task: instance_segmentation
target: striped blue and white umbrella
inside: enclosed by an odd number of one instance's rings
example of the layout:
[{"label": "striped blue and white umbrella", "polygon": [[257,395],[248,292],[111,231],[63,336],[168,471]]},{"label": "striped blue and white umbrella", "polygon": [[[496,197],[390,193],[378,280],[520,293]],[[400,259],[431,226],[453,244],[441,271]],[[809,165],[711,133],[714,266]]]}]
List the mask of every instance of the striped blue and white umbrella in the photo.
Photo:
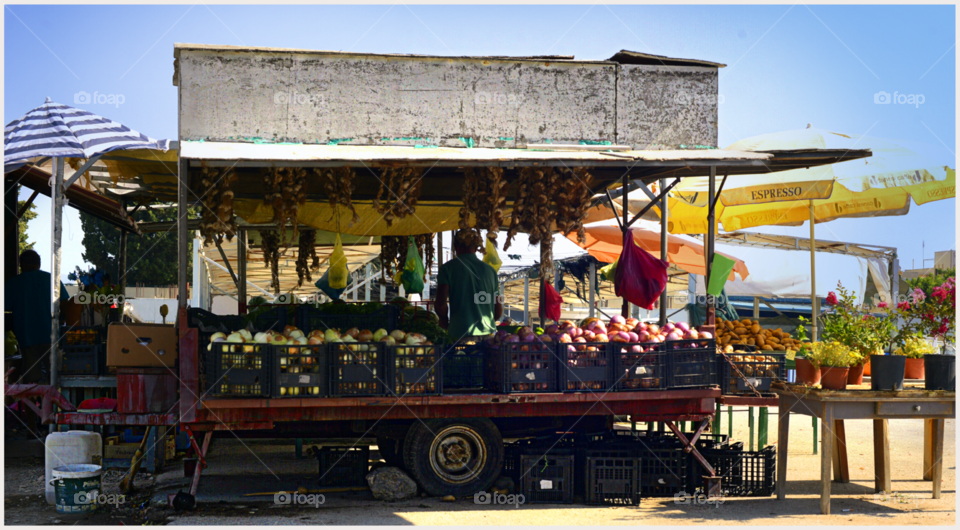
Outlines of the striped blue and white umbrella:
[{"label": "striped blue and white umbrella", "polygon": [[74,157],[87,159],[110,151],[132,149],[152,149],[165,151],[169,149],[169,140],[156,140],[148,137],[119,123],[83,110],[56,103],[47,98],[44,104],[8,124],[4,132],[4,161],[5,169],[36,157]]}]

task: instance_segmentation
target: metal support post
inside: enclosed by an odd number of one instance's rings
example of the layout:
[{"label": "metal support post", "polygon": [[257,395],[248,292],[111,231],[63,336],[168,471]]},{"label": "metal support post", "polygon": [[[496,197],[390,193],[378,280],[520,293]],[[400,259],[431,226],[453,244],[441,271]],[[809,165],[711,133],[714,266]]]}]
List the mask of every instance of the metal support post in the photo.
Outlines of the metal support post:
[{"label": "metal support post", "polygon": [[201,243],[200,239],[195,237],[192,241],[193,253],[193,283],[194,287],[191,299],[191,306],[196,308],[198,307],[202,307],[201,302],[202,293],[200,288],[203,269],[198,266],[200,259],[200,251]]},{"label": "metal support post", "polygon": [[754,407],[748,407],[748,428],[749,426],[748,443],[749,451],[753,451],[753,444],[755,427],[754,420]]},{"label": "metal support post", "polygon": [[[668,201],[665,195],[660,202],[661,218],[660,259],[668,262]],[[660,296],[660,308],[659,325],[662,326],[667,323],[668,295],[668,288],[665,287]],[[667,185],[665,177],[659,180],[659,190],[665,190]]]},{"label": "metal support post", "polygon": [[810,243],[811,277],[811,308],[812,312],[811,325],[811,340],[816,343],[818,336],[818,318],[819,314],[817,309],[816,270],[815,247],[815,210],[813,200],[809,200]]},{"label": "metal support post", "polygon": [[247,230],[241,229],[237,233],[238,241],[237,245],[238,259],[238,314],[242,315],[247,313],[247,305],[248,301],[247,290]]},{"label": "metal support post", "polygon": [[526,326],[530,324],[529,319],[529,277],[524,277],[524,294],[523,317],[523,322]]},{"label": "metal support post", "polygon": [[813,453],[814,455],[818,454],[818,425],[819,421],[817,416],[812,417],[813,433]]},{"label": "metal support post", "polygon": [[[53,388],[58,388],[59,329],[60,311],[60,285],[62,222],[62,212],[64,203],[63,194],[63,185],[65,158],[59,157],[55,159],[55,170],[54,183],[51,193],[52,218],[51,227],[51,270],[52,316],[51,345],[49,361],[50,365],[50,383]],[[51,430],[55,427],[51,424]]]},{"label": "metal support post", "polygon": [[[624,173],[622,177],[622,221],[621,225],[622,233],[622,241],[626,243],[629,231],[628,217],[629,213],[629,190],[627,173]],[[630,303],[625,299],[623,298],[621,312],[622,317],[627,318],[630,316]]]},{"label": "metal support post", "polygon": [[177,212],[178,228],[178,308],[187,308],[188,273],[188,247],[189,243],[188,228],[188,161],[181,158],[178,165],[178,208]]},{"label": "metal support post", "polygon": [[365,302],[371,302],[371,282],[369,281],[372,275],[372,264],[368,262],[365,266],[365,279],[368,280],[365,284]]},{"label": "metal support post", "polygon": [[[710,166],[708,193],[708,230],[707,239],[706,266],[705,285],[709,286],[715,249],[715,233],[716,229],[715,214],[715,202],[716,166]],[[706,324],[710,326],[715,325],[715,297],[708,296],[706,303]]]},{"label": "metal support post", "polygon": [[127,267],[128,231],[120,229],[120,234],[118,260],[118,273],[117,282],[121,288],[120,293],[125,296],[127,282],[126,278],[127,272]]},{"label": "metal support post", "polygon": [[711,432],[715,434],[719,434],[721,429],[721,424],[722,406],[718,401],[716,405],[716,410],[714,418]]},{"label": "metal support post", "polygon": [[758,432],[758,450],[762,450],[767,445],[768,433],[768,407],[760,407],[759,412],[759,417],[758,421],[759,423]]},{"label": "metal support post", "polygon": [[733,440],[733,407],[728,405],[728,439]]}]

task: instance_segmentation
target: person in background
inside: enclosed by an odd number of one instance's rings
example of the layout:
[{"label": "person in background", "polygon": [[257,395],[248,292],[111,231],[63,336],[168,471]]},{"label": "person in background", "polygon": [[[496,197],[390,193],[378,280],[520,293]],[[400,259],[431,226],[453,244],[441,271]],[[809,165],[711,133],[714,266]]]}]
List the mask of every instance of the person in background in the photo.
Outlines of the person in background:
[{"label": "person in background", "polygon": [[[13,331],[18,343],[21,354],[21,367],[16,383],[26,383],[49,384],[49,362],[51,343],[52,322],[51,299],[51,273],[40,270],[41,259],[38,253],[32,250],[26,250],[19,256],[21,273],[9,279],[5,285],[5,311],[13,312]],[[60,302],[66,301],[68,297],[65,286],[60,282]]]},{"label": "person in background", "polygon": [[436,309],[441,327],[446,328],[451,339],[457,341],[467,337],[487,335],[496,331],[496,322],[502,317],[503,307],[499,292],[499,284],[496,271],[488,264],[480,260],[476,254],[482,243],[482,237],[476,229],[461,229],[454,235],[453,246],[456,257],[439,267],[437,280]]}]

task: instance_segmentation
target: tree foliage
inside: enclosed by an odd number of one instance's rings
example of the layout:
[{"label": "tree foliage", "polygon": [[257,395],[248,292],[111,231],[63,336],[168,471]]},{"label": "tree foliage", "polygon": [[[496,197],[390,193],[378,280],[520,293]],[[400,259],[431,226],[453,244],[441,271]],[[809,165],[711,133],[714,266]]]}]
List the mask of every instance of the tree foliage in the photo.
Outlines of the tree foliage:
[{"label": "tree foliage", "polygon": [[[37,217],[36,204],[32,203],[19,220],[18,224],[19,240],[19,254],[29,249],[33,249],[35,242],[28,242],[27,235],[28,222]],[[25,200],[18,200],[17,206],[18,212],[22,209],[26,202]]]},{"label": "tree foliage", "polygon": [[940,286],[948,279],[956,276],[954,267],[949,269],[936,269],[933,274],[905,280],[911,289],[920,288],[923,293],[928,296],[932,295],[933,291],[936,287]]},{"label": "tree foliage", "polygon": [[[127,256],[126,271],[119,271],[119,256],[120,230],[114,226],[91,215],[81,212],[84,251],[82,255],[84,261],[93,265],[90,272],[78,268],[68,277],[73,278],[82,274],[99,270],[109,274],[113,283],[120,283],[125,275],[126,285],[142,284],[148,286],[158,286],[175,285],[178,280],[177,232],[176,226],[166,231],[143,233],[139,236],[132,233],[127,235]],[[133,215],[137,222],[152,222],[175,221],[177,210],[172,208],[148,210],[142,208]],[[192,276],[192,247],[188,259],[188,277]]]}]

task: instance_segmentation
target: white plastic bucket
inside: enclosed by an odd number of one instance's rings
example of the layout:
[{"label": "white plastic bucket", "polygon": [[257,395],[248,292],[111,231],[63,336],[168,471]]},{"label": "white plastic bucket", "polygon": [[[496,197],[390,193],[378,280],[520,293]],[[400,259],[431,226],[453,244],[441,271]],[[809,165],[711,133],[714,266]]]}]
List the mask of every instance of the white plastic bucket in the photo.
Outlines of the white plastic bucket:
[{"label": "white plastic bucket", "polygon": [[102,460],[102,446],[100,434],[88,431],[74,430],[74,431],[50,433],[45,440],[45,497],[49,505],[56,505],[54,486],[51,483],[54,468],[75,464],[87,464],[100,465]]}]

